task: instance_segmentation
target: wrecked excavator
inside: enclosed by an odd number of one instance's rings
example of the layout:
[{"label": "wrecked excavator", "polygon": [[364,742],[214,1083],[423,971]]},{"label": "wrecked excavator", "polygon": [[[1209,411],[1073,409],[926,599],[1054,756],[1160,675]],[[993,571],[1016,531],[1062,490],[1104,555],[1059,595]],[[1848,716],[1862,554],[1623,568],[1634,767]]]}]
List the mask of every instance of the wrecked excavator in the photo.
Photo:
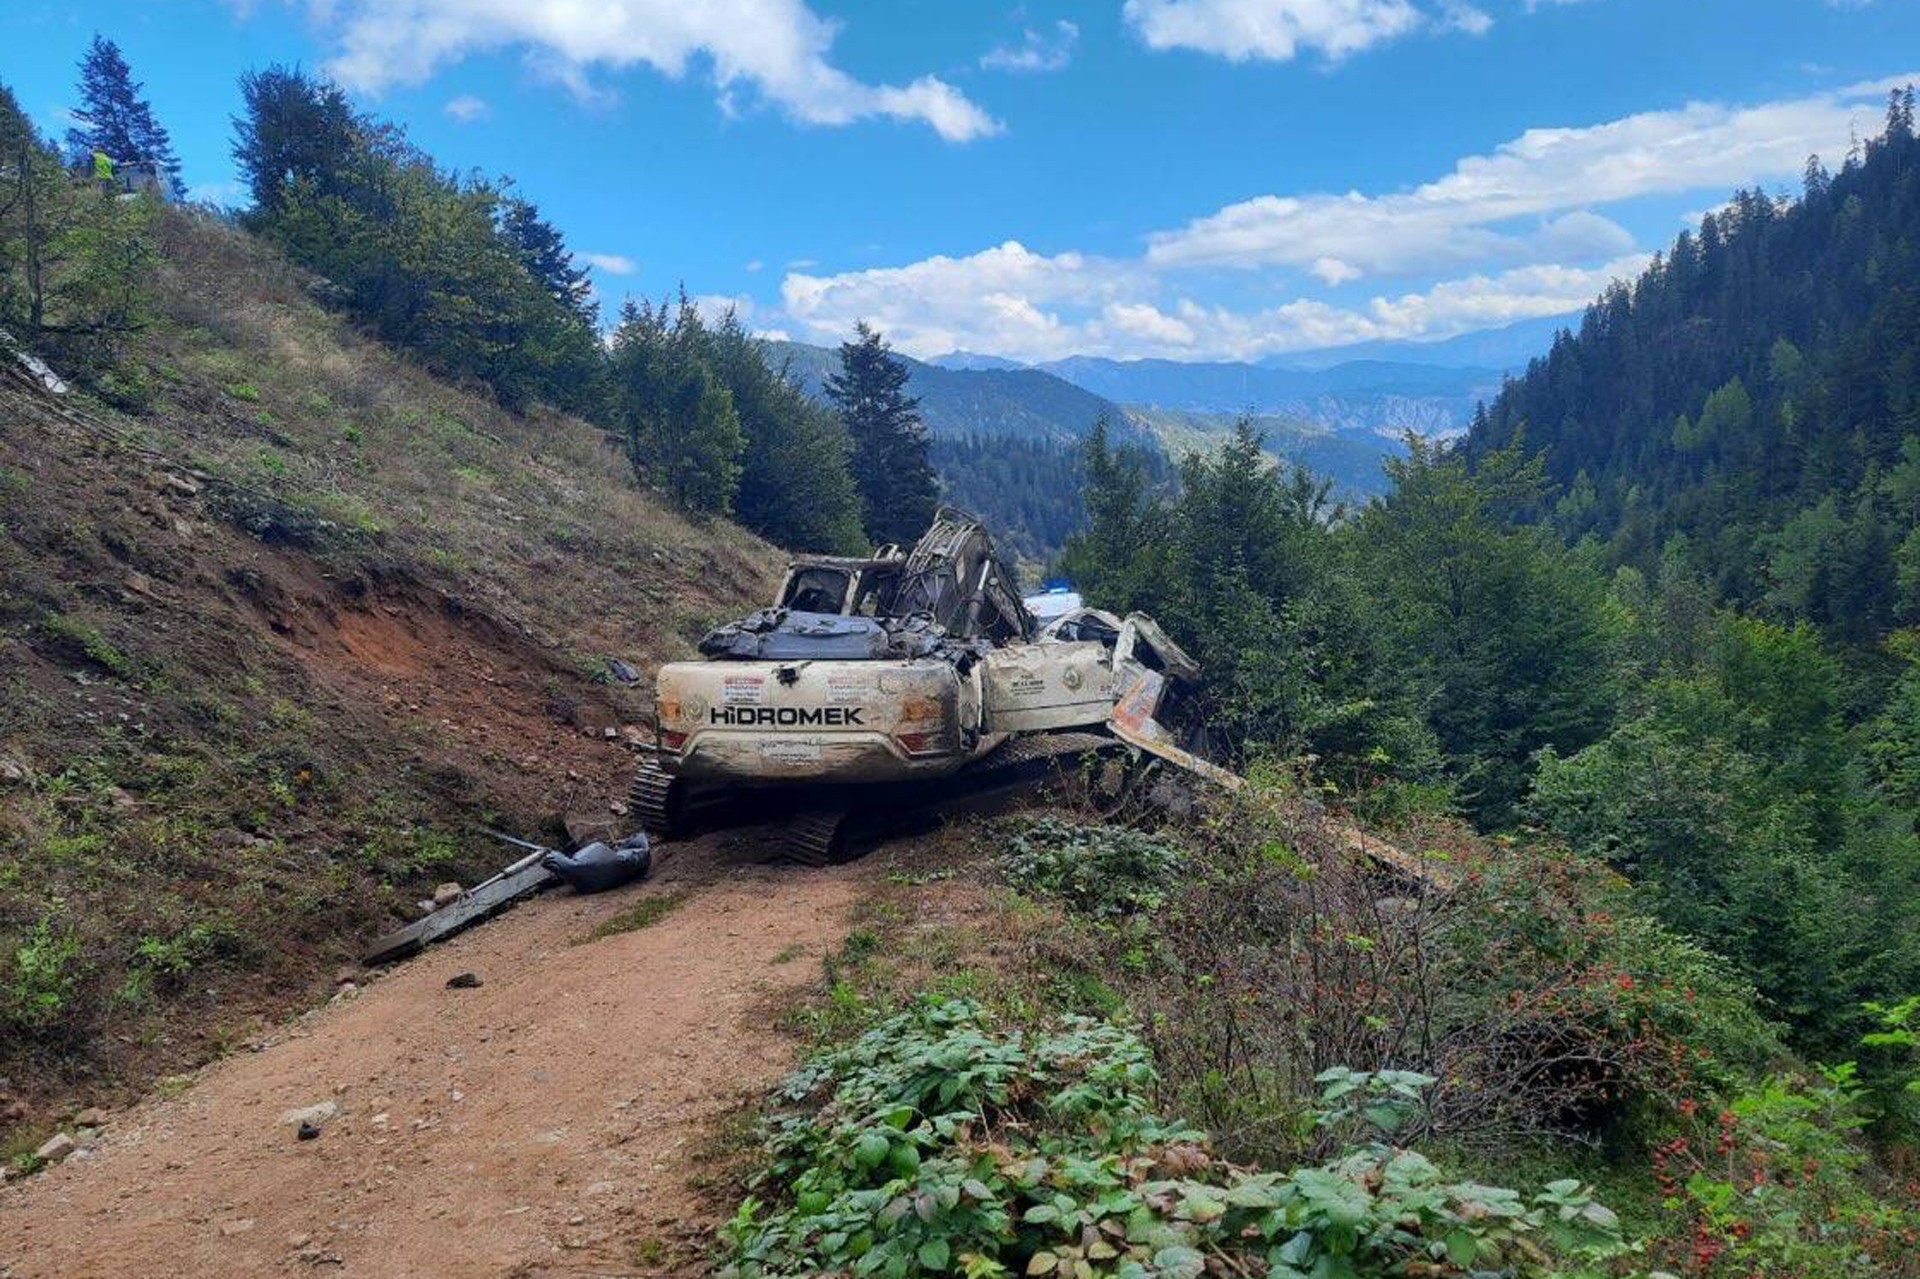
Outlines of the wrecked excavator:
[{"label": "wrecked excavator", "polygon": [[1026,608],[978,518],[944,507],[913,548],[882,547],[866,558],[811,556],[793,561],[774,605],[707,634],[699,646],[704,659],[664,665],[657,681],[656,740],[632,787],[635,810],[650,831],[671,836],[723,815],[733,820],[786,816],[787,856],[810,865],[836,860],[857,851],[863,838],[1006,788],[1028,786],[1063,765],[1081,765],[1113,796],[1136,782],[1143,765],[1158,761],[1234,788],[1241,780],[1194,755],[1196,665],[1150,618],[1077,607],[1041,627]]}]

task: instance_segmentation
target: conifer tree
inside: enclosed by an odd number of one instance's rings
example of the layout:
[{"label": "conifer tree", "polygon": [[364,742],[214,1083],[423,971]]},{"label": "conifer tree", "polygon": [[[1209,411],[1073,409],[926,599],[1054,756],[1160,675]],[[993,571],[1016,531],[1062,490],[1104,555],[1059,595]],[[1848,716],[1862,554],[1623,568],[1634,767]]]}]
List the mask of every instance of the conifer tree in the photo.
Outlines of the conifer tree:
[{"label": "conifer tree", "polygon": [[156,121],[149,103],[139,95],[142,85],[132,79],[130,67],[116,44],[96,33],[80,66],[80,105],[72,114],[77,123],[65,135],[70,160],[77,165],[90,164],[93,153],[104,153],[115,166],[147,165],[176,199],[186,193],[178,175],[180,165],[166,130]]},{"label": "conifer tree", "polygon": [[[585,268],[577,264],[558,229],[541,217],[538,209],[530,200],[511,194],[510,189],[503,197],[502,230],[518,250],[528,270],[553,298],[590,328],[598,328],[599,312]],[[510,180],[502,184],[511,188]]]},{"label": "conifer tree", "polygon": [[905,393],[909,369],[891,353],[882,335],[863,322],[856,327],[856,338],[840,346],[841,371],[828,377],[824,389],[845,423],[853,441],[851,468],[863,502],[867,535],[873,542],[910,544],[920,536],[932,519],[939,495],[938,481],[929,458],[930,439],[918,412],[918,399]]}]

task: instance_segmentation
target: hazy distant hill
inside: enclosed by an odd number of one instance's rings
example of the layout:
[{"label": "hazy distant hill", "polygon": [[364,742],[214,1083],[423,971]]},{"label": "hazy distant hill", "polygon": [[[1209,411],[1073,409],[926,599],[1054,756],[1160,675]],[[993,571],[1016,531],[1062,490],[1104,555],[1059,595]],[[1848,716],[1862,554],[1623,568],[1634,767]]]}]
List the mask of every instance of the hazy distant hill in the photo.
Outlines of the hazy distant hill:
[{"label": "hazy distant hill", "polygon": [[[1277,459],[1285,459],[1333,481],[1336,495],[1352,504],[1387,492],[1388,486],[1382,462],[1406,451],[1399,439],[1374,433],[1336,431],[1296,417],[1276,414],[1254,415],[1254,425],[1265,437],[1265,450]],[[1190,452],[1216,449],[1232,431],[1241,414],[1128,406],[1129,415],[1151,430],[1169,457],[1180,458]]]},{"label": "hazy distant hill", "polygon": [[1268,357],[1258,362],[1271,368],[1320,369],[1356,361],[1387,361],[1518,373],[1534,358],[1545,355],[1560,328],[1577,328],[1581,317],[1576,313],[1520,321],[1498,328],[1479,331],[1437,341],[1376,341]]},{"label": "hazy distant hill", "polygon": [[1322,369],[1282,368],[1236,362],[1122,361],[1076,356],[1041,366],[1071,383],[1117,402],[1186,411],[1271,414],[1307,421],[1340,432],[1368,432],[1396,437],[1409,430],[1425,435],[1449,435],[1466,429],[1476,404],[1498,392],[1502,378],[1496,369],[1460,368],[1380,360],[1350,361]]},{"label": "hazy distant hill", "polygon": [[[1120,435],[1144,441],[1144,434],[1129,426],[1118,404],[1043,370],[1019,367],[948,369],[900,355],[911,372],[907,390],[920,398],[922,416],[935,437],[1008,437],[1064,444],[1082,440],[1102,413],[1112,419]],[[773,363],[788,359],[794,380],[812,395],[819,396],[826,376],[838,369],[837,349],[792,342],[769,341],[765,344]]]}]

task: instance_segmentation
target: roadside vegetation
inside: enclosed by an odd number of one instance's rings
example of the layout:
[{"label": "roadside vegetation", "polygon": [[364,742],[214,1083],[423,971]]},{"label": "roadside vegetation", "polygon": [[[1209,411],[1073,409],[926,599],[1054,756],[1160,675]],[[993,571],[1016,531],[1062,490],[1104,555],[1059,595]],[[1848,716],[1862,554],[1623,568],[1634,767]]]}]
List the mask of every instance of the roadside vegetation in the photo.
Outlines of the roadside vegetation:
[{"label": "roadside vegetation", "polygon": [[[1316,797],[1272,773],[1248,797],[1201,825],[1137,829],[1065,810],[954,831],[874,889],[815,997],[786,1020],[814,1048],[805,1065],[765,1098],[756,1142],[736,1164],[737,1204],[719,1245],[723,1273],[1393,1276],[1892,1276],[1916,1274],[1909,1241],[1920,1224],[1897,1150],[1871,1129],[1876,1115],[1920,1073],[1909,1034],[1882,1031],[1859,1054],[1899,1047],[1899,1065],[1873,1086],[1853,1067],[1800,1064],[1729,965],[1638,910],[1618,876],[1548,843],[1486,841],[1453,821],[1421,818],[1418,844],[1457,877],[1446,891],[1360,859]],[[1036,867],[1067,851],[1106,857],[1101,896]]]}]

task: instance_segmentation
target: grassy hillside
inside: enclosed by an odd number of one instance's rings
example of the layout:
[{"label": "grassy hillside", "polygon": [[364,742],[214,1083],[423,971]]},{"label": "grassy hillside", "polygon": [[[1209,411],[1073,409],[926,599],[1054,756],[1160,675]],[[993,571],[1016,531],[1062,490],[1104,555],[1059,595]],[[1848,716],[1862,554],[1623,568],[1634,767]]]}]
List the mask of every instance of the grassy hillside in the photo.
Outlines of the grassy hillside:
[{"label": "grassy hillside", "polygon": [[777,556],[730,524],[696,528],[633,488],[626,460],[586,424],[554,414],[515,415],[421,373],[309,301],[304,277],[238,231],[173,211],[160,224],[162,260],[147,327],[127,343],[101,398],[0,390],[0,1081],[0,1125],[21,1102],[29,1112],[213,1054],[246,1034],[249,1018],[310,997],[363,937],[398,920],[437,880],[468,879],[504,860],[501,849],[469,833],[484,818],[527,833],[557,832],[565,816],[614,822],[631,760],[620,730],[644,718],[646,691],[609,679],[609,657],[646,670],[714,621],[766,596]]}]

